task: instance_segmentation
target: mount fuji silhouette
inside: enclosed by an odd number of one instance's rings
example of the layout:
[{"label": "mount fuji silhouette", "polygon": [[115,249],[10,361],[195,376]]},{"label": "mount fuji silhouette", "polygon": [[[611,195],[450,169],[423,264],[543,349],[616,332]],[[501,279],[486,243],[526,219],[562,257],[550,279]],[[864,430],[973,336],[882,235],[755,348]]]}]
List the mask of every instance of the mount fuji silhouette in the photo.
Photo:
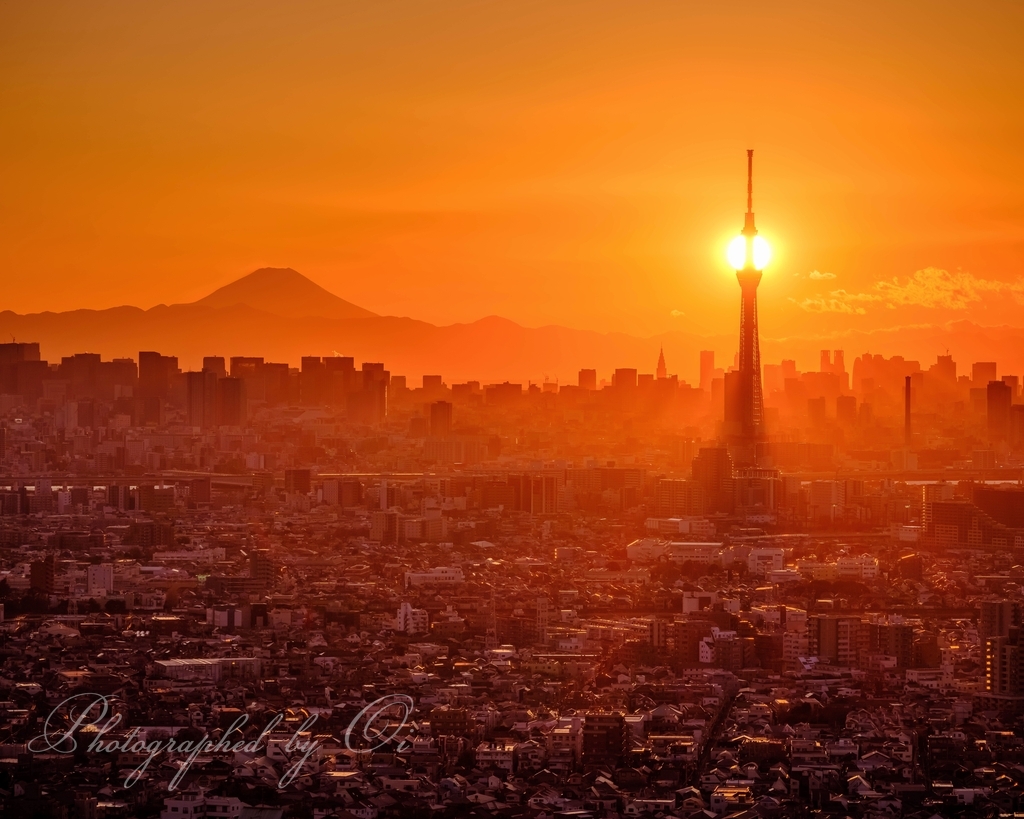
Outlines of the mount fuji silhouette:
[{"label": "mount fuji silhouette", "polygon": [[192,304],[196,306],[219,308],[233,307],[241,305],[288,318],[300,318],[310,316],[339,319],[373,318],[376,314],[340,298],[291,268],[262,268],[218,289]]}]

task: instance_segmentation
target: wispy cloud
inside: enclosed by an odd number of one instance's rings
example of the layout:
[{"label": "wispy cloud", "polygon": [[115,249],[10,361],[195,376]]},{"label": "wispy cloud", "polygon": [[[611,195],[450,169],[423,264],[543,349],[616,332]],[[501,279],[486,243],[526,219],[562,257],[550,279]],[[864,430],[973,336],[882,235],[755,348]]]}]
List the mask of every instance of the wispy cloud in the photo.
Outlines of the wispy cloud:
[{"label": "wispy cloud", "polygon": [[669,314],[674,318],[683,317],[685,314],[684,312],[677,309],[673,309]]},{"label": "wispy cloud", "polygon": [[[831,297],[818,296],[811,298],[806,298],[800,301],[790,298],[791,302],[807,312],[825,313],[866,314],[866,308],[859,306],[855,306],[840,298],[836,298],[833,293]],[[836,294],[842,294],[846,291],[835,291]]]},{"label": "wispy cloud", "polygon": [[967,309],[970,304],[982,301],[984,293],[1008,293],[1019,303],[1024,303],[1024,281],[1019,280],[1013,283],[978,278],[969,272],[959,271],[952,272],[936,268],[927,268],[917,272],[903,283],[896,277],[890,282],[884,281],[874,285],[881,299],[894,306],[912,305],[961,311]]},{"label": "wispy cloud", "polygon": [[836,278],[836,274],[829,272],[823,272],[816,270],[810,272],[808,277],[812,280],[831,280]]},{"label": "wispy cloud", "polygon": [[[843,289],[835,290],[826,295],[819,294],[812,298],[791,301],[807,312],[861,314],[868,312],[865,305],[876,304],[891,309],[908,306],[957,311],[967,310],[973,304],[981,302],[986,294],[1003,294],[1011,296],[1018,304],[1024,304],[1024,278],[1011,283],[979,278],[968,272],[958,270],[953,272],[931,267],[917,271],[905,280],[895,277],[890,281],[882,281],[875,284],[871,293],[850,293]],[[814,272],[809,277],[814,279],[835,278],[832,274]]]}]

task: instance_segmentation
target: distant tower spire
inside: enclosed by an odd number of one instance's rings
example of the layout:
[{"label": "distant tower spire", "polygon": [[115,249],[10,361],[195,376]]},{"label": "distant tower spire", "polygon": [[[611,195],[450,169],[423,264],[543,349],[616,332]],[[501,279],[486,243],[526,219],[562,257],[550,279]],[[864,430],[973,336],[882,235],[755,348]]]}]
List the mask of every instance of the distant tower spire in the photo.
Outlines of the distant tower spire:
[{"label": "distant tower spire", "polygon": [[658,380],[667,378],[667,370],[662,346],[661,348],[657,365],[656,376]]}]

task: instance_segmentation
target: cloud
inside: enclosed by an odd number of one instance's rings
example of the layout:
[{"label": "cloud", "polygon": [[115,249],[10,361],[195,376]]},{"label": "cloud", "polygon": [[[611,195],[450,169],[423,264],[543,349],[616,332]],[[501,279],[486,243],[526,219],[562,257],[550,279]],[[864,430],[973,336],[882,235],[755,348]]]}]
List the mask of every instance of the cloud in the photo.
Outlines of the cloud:
[{"label": "cloud", "polygon": [[984,293],[1008,293],[1019,303],[1024,303],[1024,281],[1019,280],[1013,283],[982,279],[962,270],[952,272],[936,268],[928,268],[918,271],[903,283],[896,277],[891,282],[883,281],[875,285],[881,299],[894,306],[917,306],[961,311],[968,309],[970,304],[982,301]]},{"label": "cloud", "polygon": [[817,270],[810,271],[809,278],[812,280],[828,280],[835,279],[836,275],[832,273],[828,272],[821,272]]},{"label": "cloud", "polygon": [[[835,298],[833,293],[833,297],[817,296],[813,298],[806,298],[801,301],[790,298],[792,302],[805,311],[820,313],[841,313],[862,315],[866,313],[866,308],[859,306],[855,306],[840,298]],[[836,293],[843,293],[846,291],[836,291]]]},{"label": "cloud", "polygon": [[677,309],[673,309],[669,314],[674,318],[683,317],[685,314],[684,312]]},{"label": "cloud", "polygon": [[[807,312],[831,312],[863,315],[867,312],[864,305],[874,304],[883,305],[889,309],[910,306],[957,311],[967,310],[972,305],[983,301],[985,294],[1003,294],[1011,296],[1018,304],[1024,304],[1024,278],[1011,283],[979,278],[970,273],[959,270],[954,272],[932,267],[917,271],[902,282],[897,276],[890,281],[882,281],[875,284],[871,293],[850,293],[843,289],[831,291],[827,296],[821,294],[800,301],[790,300]],[[813,272],[809,276],[813,279],[834,278],[834,274]]]}]

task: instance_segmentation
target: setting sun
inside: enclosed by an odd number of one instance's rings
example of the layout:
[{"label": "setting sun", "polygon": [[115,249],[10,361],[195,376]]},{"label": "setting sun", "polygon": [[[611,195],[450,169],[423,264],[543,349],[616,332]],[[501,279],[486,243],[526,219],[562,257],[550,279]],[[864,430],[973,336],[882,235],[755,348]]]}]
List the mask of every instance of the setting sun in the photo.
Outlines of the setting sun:
[{"label": "setting sun", "polygon": [[[748,237],[739,234],[730,242],[727,249],[727,257],[730,264],[735,270],[741,270],[747,267],[748,261]],[[754,269],[763,270],[771,260],[771,249],[767,240],[760,236],[756,236],[751,240],[752,247],[750,260]]]}]

